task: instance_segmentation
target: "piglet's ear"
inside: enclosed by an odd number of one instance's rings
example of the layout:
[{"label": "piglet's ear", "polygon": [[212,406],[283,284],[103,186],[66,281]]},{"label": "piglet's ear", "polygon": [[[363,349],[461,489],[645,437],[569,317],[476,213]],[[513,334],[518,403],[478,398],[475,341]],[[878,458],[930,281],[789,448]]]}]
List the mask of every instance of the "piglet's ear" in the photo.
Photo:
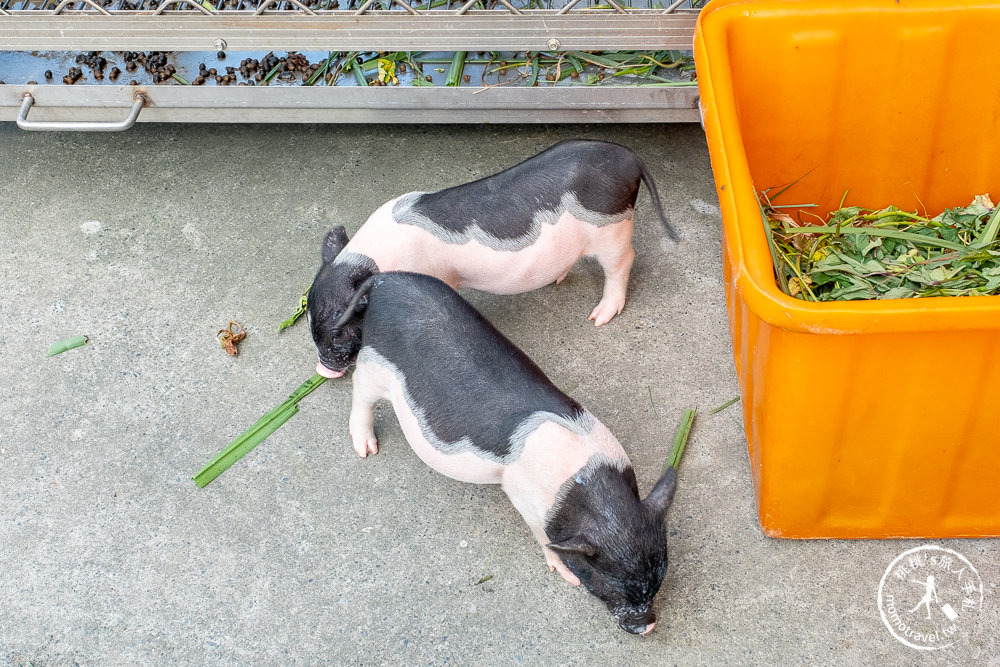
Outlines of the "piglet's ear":
[{"label": "piglet's ear", "polygon": [[561,541],[548,544],[547,547],[560,554],[573,555],[581,555],[591,557],[597,554],[597,549],[588,539],[585,534],[579,534]]},{"label": "piglet's ear", "polygon": [[676,488],[676,470],[671,466],[657,482],[652,490],[646,498],[642,501],[642,505],[650,512],[656,515],[662,516],[669,507],[673,499]]},{"label": "piglet's ear", "polygon": [[347,244],[349,240],[344,226],[336,226],[327,234],[323,242],[322,249],[322,260],[325,265],[332,262]]}]

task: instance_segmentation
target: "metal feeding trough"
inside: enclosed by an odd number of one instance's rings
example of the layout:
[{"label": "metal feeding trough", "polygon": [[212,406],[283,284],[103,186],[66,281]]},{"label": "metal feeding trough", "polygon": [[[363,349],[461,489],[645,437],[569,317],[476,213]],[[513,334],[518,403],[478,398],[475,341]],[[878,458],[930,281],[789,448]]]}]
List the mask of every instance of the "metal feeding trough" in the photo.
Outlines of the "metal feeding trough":
[{"label": "metal feeding trough", "polygon": [[122,130],[138,122],[466,122],[698,122],[699,116],[690,52],[699,0],[681,0],[662,7],[658,0],[638,0],[646,6],[628,6],[607,0],[0,0],[0,120],[16,120],[23,129]]}]

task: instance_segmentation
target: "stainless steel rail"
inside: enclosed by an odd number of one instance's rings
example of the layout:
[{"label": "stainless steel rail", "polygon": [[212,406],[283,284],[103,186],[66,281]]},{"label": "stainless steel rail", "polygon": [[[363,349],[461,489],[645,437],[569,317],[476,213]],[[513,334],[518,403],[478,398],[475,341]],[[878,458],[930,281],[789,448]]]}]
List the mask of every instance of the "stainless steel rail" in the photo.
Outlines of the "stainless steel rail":
[{"label": "stainless steel rail", "polygon": [[483,50],[511,51],[516,50],[690,50],[696,13],[560,14],[555,11],[515,14],[487,12],[434,16],[389,12],[356,16],[339,14],[287,15],[226,12],[203,14],[196,11],[171,11],[160,15],[146,14],[15,15],[0,17],[0,43],[8,50],[118,50],[215,51],[219,39],[231,50],[404,50],[437,51]]},{"label": "stainless steel rail", "polygon": [[[142,89],[150,101],[143,111],[140,122],[391,123],[448,122],[474,123],[497,122],[538,123],[584,122],[698,122],[697,89],[633,88],[625,91],[596,87],[560,88],[427,88],[291,87],[283,88],[163,86]],[[40,104],[31,114],[53,121],[106,118],[110,109],[125,109],[132,105],[135,88],[128,86],[31,86],[31,93]],[[0,120],[14,120],[22,100],[17,86],[0,86]]]}]

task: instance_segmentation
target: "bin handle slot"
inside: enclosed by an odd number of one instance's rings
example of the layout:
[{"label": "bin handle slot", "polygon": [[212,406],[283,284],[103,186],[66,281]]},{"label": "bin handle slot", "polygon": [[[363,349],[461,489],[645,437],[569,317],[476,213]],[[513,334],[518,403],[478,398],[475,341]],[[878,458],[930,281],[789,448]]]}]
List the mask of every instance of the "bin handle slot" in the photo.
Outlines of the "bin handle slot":
[{"label": "bin handle slot", "polygon": [[45,131],[122,131],[131,128],[135,123],[141,110],[150,100],[144,92],[136,92],[134,96],[134,102],[127,117],[121,121],[29,121],[27,117],[29,110],[34,103],[34,99],[31,93],[26,92],[23,96],[16,122],[19,127],[24,130]]}]

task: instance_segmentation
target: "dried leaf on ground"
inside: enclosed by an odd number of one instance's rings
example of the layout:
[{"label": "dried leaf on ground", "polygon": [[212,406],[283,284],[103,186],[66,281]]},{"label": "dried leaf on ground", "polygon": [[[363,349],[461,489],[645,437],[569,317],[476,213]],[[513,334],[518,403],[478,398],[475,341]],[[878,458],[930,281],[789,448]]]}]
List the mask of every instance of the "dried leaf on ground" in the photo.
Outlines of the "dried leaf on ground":
[{"label": "dried leaf on ground", "polygon": [[230,320],[228,324],[227,328],[219,330],[217,336],[223,349],[231,356],[238,356],[238,345],[246,336],[246,331],[238,322]]}]

